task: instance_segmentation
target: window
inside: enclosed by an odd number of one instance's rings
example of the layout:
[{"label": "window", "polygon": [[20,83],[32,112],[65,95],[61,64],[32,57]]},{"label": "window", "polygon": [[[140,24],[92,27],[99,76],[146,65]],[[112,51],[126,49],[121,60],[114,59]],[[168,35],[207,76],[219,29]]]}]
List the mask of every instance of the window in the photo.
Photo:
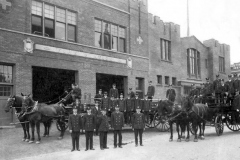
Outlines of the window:
[{"label": "window", "polygon": [[76,40],[76,24],[77,14],[68,10],[60,8],[44,3],[36,1],[32,1],[32,33],[35,34],[58,39],[71,41],[75,42]]},{"label": "window", "polygon": [[177,82],[176,77],[172,77],[172,85],[175,86],[177,85]]},{"label": "window", "polygon": [[197,50],[193,49],[188,49],[187,52],[187,71],[189,76],[194,76],[197,77],[195,78],[200,77],[200,54]]},{"label": "window", "polygon": [[4,86],[0,85],[0,96],[5,96],[9,97],[11,94],[11,88],[13,87],[9,86]]},{"label": "window", "polygon": [[225,72],[225,64],[224,57],[219,57],[219,71],[221,72]]},{"label": "window", "polygon": [[161,48],[160,46],[161,50],[161,58],[162,60],[171,61],[171,45],[170,41],[168,41],[163,39],[162,38],[160,42]]},{"label": "window", "polygon": [[189,86],[184,86],[184,93],[185,95],[189,95],[190,91],[191,91],[191,87]]},{"label": "window", "polygon": [[170,84],[169,80],[169,76],[165,76],[165,85],[169,85]]},{"label": "window", "polygon": [[205,59],[205,67],[208,68],[208,59]]},{"label": "window", "polygon": [[157,83],[162,85],[162,76],[161,75],[157,75]]},{"label": "window", "polygon": [[135,81],[136,93],[140,94],[139,95],[139,98],[143,98],[144,97],[143,93],[144,83],[144,79],[142,78],[136,78]]},{"label": "window", "polygon": [[101,48],[118,51],[121,52],[126,52],[126,33],[125,28],[119,26],[111,23],[95,19],[95,46]]},{"label": "window", "polygon": [[12,75],[13,77],[12,72],[12,66],[2,65],[0,65],[0,83],[7,83],[5,84],[10,83],[10,84],[13,83]]}]

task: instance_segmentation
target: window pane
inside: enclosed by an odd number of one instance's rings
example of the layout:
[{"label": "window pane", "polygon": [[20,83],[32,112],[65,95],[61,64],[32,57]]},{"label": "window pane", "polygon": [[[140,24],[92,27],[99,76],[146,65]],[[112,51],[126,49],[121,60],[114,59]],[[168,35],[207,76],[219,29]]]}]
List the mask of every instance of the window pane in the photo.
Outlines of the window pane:
[{"label": "window pane", "polygon": [[125,28],[119,27],[119,37],[125,38]]},{"label": "window pane", "polygon": [[3,69],[3,65],[0,65],[0,74],[4,72]]},{"label": "window pane", "polygon": [[103,27],[104,33],[110,34],[110,24],[109,24],[105,22],[103,22]]},{"label": "window pane", "polygon": [[47,18],[54,19],[54,7],[49,5],[45,4],[44,9],[45,7],[45,12],[44,10],[45,14],[46,19]]},{"label": "window pane", "polygon": [[118,29],[117,31],[118,27],[115,25],[111,25],[111,32],[113,36],[118,36]]},{"label": "window pane", "polygon": [[102,34],[98,32],[95,32],[95,46],[97,47],[101,47],[101,36]]},{"label": "window pane", "polygon": [[45,19],[45,36],[54,38],[55,37],[54,34],[55,34],[54,29],[54,21],[55,20]]},{"label": "window pane", "polygon": [[68,11],[67,14],[68,23],[71,24],[76,25],[76,13]]},{"label": "window pane", "polygon": [[168,59],[169,61],[168,57],[168,41],[164,41],[167,43],[165,43],[166,49],[165,48],[166,56],[165,55],[167,61]]},{"label": "window pane", "polygon": [[120,40],[119,45],[119,51],[122,52],[126,52],[125,47],[126,49],[125,44],[125,39],[122,38],[118,39]]},{"label": "window pane", "polygon": [[68,25],[68,40],[70,41],[74,41],[75,43],[76,39],[76,27],[71,25]]},{"label": "window pane", "polygon": [[0,75],[0,82],[4,82],[5,80],[5,78],[3,74],[1,72]]},{"label": "window pane", "polygon": [[66,28],[65,30],[65,25],[66,24],[62,23],[57,22],[56,25],[56,36],[54,36],[58,39],[65,40],[66,39],[65,35],[67,34],[65,34]]},{"label": "window pane", "polygon": [[95,31],[102,32],[102,30],[101,21],[97,20],[95,20]]},{"label": "window pane", "polygon": [[57,8],[57,21],[64,22],[66,21],[66,13],[64,9]]},{"label": "window pane", "polygon": [[112,48],[113,50],[117,50],[118,42],[118,37],[113,37],[112,44]]},{"label": "window pane", "polygon": [[32,2],[32,14],[33,14],[37,15],[42,16],[42,3],[41,2],[33,1]]},{"label": "window pane", "polygon": [[33,34],[42,35],[42,18],[37,16],[33,16],[32,14],[32,32]]},{"label": "window pane", "polygon": [[166,59],[165,54],[165,42],[166,41],[162,40],[162,59],[165,60]]}]

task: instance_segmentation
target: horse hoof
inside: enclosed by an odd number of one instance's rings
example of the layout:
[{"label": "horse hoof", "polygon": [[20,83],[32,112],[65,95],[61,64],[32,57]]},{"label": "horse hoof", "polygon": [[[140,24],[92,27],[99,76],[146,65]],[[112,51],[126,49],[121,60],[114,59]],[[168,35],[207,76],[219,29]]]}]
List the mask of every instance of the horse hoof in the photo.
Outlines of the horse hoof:
[{"label": "horse hoof", "polygon": [[177,139],[177,142],[181,142],[181,139]]},{"label": "horse hoof", "polygon": [[59,140],[63,139],[63,137],[58,137]]},{"label": "horse hoof", "polygon": [[23,141],[27,140],[23,138],[22,141]]},{"label": "horse hoof", "polygon": [[36,141],[36,144],[40,144],[40,141]]},{"label": "horse hoof", "polygon": [[198,139],[194,139],[194,142],[198,142]]},{"label": "horse hoof", "polygon": [[169,139],[169,142],[172,142],[173,140],[174,139]]},{"label": "horse hoof", "polygon": [[35,141],[29,141],[28,143],[30,144],[34,142]]},{"label": "horse hoof", "polygon": [[29,139],[25,139],[25,142],[29,142]]},{"label": "horse hoof", "polygon": [[204,140],[206,138],[203,136],[201,136],[201,140]]},{"label": "horse hoof", "polygon": [[189,142],[189,139],[185,139],[186,142]]}]

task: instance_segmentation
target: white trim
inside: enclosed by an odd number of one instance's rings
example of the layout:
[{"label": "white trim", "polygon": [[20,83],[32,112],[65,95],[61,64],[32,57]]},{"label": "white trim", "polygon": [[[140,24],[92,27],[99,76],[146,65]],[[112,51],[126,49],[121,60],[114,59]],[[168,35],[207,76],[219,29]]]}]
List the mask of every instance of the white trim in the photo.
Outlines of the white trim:
[{"label": "white trim", "polygon": [[115,58],[111,57],[98,55],[84,52],[77,51],[66,49],[60,48],[49,46],[38,44],[36,44],[35,47],[35,49],[40,50],[51,52],[64,54],[77,56],[93,59],[108,61],[118,63],[125,64],[128,62],[124,59]]},{"label": "white trim", "polygon": [[9,32],[14,33],[26,35],[39,38],[46,39],[54,41],[55,41],[71,44],[81,46],[95,49],[100,50],[106,51],[119,54],[126,55],[128,56],[140,58],[149,60],[149,58],[147,57],[140,56],[127,53],[119,52],[111,50],[109,50],[105,49],[92,46],[81,44],[67,41],[56,39],[45,37],[41,36],[28,33],[26,33],[18,31],[12,30],[1,28],[0,29],[0,30]]},{"label": "white trim", "polygon": [[103,3],[96,0],[92,0],[92,1],[105,6],[118,11],[125,13],[130,15],[130,13],[128,12],[117,8]]}]

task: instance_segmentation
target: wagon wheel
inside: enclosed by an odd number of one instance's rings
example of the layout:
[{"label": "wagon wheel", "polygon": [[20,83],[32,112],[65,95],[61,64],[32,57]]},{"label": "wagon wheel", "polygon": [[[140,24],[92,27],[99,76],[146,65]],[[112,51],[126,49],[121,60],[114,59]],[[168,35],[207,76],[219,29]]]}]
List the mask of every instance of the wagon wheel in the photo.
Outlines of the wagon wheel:
[{"label": "wagon wheel", "polygon": [[155,128],[162,132],[167,131],[169,131],[170,128],[167,117],[165,116],[159,116],[158,113],[155,113],[153,120],[154,126]]},{"label": "wagon wheel", "polygon": [[215,124],[214,124],[216,132],[218,136],[222,135],[224,129],[224,125],[223,120],[221,115],[217,115],[215,118]]},{"label": "wagon wheel", "polygon": [[[62,131],[60,125],[58,121],[56,121],[56,126],[59,131]],[[63,122],[65,123],[65,131],[68,127],[68,122],[67,121]]]},{"label": "wagon wheel", "polygon": [[239,131],[240,129],[240,124],[239,123],[237,124],[233,124],[233,122],[231,114],[227,114],[226,119],[226,125],[230,130],[235,131]]}]

